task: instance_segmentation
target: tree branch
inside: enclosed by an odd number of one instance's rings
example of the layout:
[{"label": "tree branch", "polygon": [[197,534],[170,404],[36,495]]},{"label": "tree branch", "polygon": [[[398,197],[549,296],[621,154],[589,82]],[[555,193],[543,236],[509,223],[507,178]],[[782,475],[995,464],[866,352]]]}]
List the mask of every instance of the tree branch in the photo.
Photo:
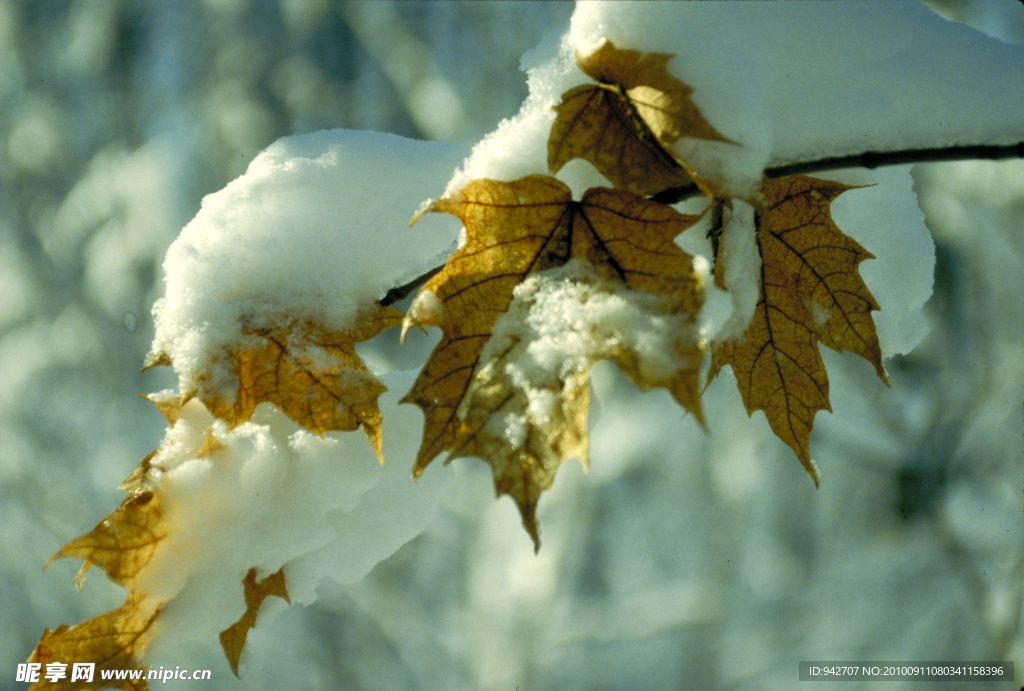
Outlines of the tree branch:
[{"label": "tree branch", "polygon": [[[812,161],[797,162],[766,168],[764,174],[766,178],[775,179],[809,173],[856,167],[871,169],[880,167],[916,163],[948,162],[966,160],[1003,160],[1013,158],[1024,158],[1024,142],[1007,145],[974,145],[913,149],[879,152],[865,152],[853,155],[825,158]],[[384,307],[400,301],[443,269],[443,265],[433,268],[404,285],[390,289],[380,302]],[[648,199],[659,203],[670,205],[681,202],[699,193],[698,186],[691,184],[685,186],[669,188],[653,195]]]},{"label": "tree branch", "polygon": [[853,167],[873,169],[878,167],[916,163],[946,162],[964,160],[998,160],[1024,157],[1024,142],[1004,146],[984,145],[958,146],[902,150],[883,152],[867,152],[846,156],[826,158],[813,161],[798,162],[768,168],[764,171],[767,178],[781,178],[801,174]]}]

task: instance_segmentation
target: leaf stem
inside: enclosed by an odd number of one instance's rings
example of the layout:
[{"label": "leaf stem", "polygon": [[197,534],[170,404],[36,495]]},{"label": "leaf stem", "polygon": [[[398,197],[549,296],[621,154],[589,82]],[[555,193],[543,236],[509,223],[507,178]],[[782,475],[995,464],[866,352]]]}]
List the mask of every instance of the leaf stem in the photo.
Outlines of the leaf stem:
[{"label": "leaf stem", "polygon": [[409,295],[412,291],[421,286],[427,281],[442,270],[444,265],[433,267],[426,272],[403,285],[389,289],[385,296],[380,301],[381,306],[389,306],[400,301]]}]

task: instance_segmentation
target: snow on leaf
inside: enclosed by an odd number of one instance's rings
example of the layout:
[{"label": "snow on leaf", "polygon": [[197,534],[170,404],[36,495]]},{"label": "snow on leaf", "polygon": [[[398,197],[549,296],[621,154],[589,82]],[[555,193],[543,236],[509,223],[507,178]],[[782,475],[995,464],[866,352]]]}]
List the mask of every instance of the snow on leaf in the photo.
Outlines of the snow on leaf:
[{"label": "snow on leaf", "polygon": [[562,376],[548,388],[540,390],[552,399],[540,415],[530,415],[532,402],[529,391],[508,376],[506,361],[515,357],[518,349],[511,349],[487,363],[472,379],[465,394],[464,415],[451,448],[451,457],[477,456],[485,459],[492,467],[497,495],[508,494],[517,502],[527,531],[539,550],[539,532],[536,520],[536,505],[542,492],[551,487],[558,467],[564,459],[577,458],[586,467],[589,459],[587,425],[590,397],[590,367]]},{"label": "snow on leaf", "polygon": [[672,314],[672,301],[644,291],[632,291],[623,284],[598,278],[590,266],[576,259],[563,267],[532,275],[516,288],[508,311],[495,322],[492,337],[481,353],[480,362],[469,383],[458,412],[461,421],[450,456],[476,455],[491,464],[498,494],[508,494],[517,501],[528,533],[539,548],[536,507],[540,494],[550,487],[560,463],[575,457],[587,468],[589,439],[587,429],[590,394],[590,373],[595,363],[606,358],[615,362],[639,388],[662,386],[670,390],[679,402],[699,417],[698,372],[703,356],[692,313]]},{"label": "snow on leaf", "polygon": [[290,604],[290,599],[286,587],[284,574],[282,569],[257,582],[255,568],[250,568],[242,582],[246,607],[246,611],[238,621],[220,634],[220,642],[234,674],[238,677],[238,667],[240,658],[249,630],[255,627],[257,615],[264,599],[271,595],[280,597]]},{"label": "snow on leaf", "polygon": [[683,137],[729,141],[709,124],[691,100],[692,89],[669,73],[666,66],[674,55],[618,49],[608,40],[586,58],[576,55],[579,67],[599,84],[578,86],[564,93],[548,140],[548,166],[554,173],[573,158],[585,158],[617,187],[647,196],[669,189],[695,184],[711,196],[710,192],[690,168],[671,151],[671,144]]},{"label": "snow on leaf", "polygon": [[[200,383],[198,391],[186,392],[181,398],[181,403],[194,395],[200,399],[212,414],[226,422],[229,430],[249,420],[256,407],[263,402],[271,402],[300,426],[321,436],[328,431],[347,431],[362,427],[381,462],[381,418],[376,399],[387,389],[356,354],[355,343],[371,339],[383,330],[400,324],[402,316],[398,311],[378,304],[373,311],[358,316],[355,326],[345,331],[333,331],[311,321],[294,322],[279,328],[259,328],[243,325],[241,338],[226,355],[238,383],[237,390],[227,391]],[[163,413],[169,406],[161,400],[153,400]]]},{"label": "snow on leaf", "polygon": [[[561,375],[557,383],[548,384],[559,403],[551,408],[562,422],[549,421],[526,430],[521,441],[491,432],[508,405],[520,413],[525,403],[500,365],[513,347],[481,357],[494,332],[496,321],[509,309],[515,289],[528,277],[578,261],[589,267],[593,279],[660,297],[663,315],[694,315],[702,302],[702,289],[690,257],[675,244],[673,239],[697,219],[628,192],[596,188],[587,191],[580,202],[572,201],[569,189],[562,182],[546,176],[531,176],[510,183],[474,180],[456,196],[438,199],[425,210],[457,215],[466,227],[466,243],[450,257],[443,270],[424,285],[405,318],[404,327],[440,325],[444,335],[403,402],[416,403],[425,414],[424,436],[413,471],[417,477],[434,457],[447,450],[450,456],[481,455],[493,468],[498,492],[511,494],[520,507],[528,533],[537,541],[534,513],[538,493],[550,486],[558,462],[574,455],[586,463],[585,419],[589,394],[588,363]],[[679,347],[688,364],[663,380],[645,370],[635,354],[608,351],[594,359],[614,358],[640,386],[667,386],[679,402],[701,419],[694,361],[699,362],[700,347],[695,336],[686,347]]]},{"label": "snow on leaf", "polygon": [[830,410],[828,378],[817,346],[820,342],[839,352],[850,350],[871,362],[882,381],[887,382],[871,311],[880,309],[856,270],[860,262],[874,256],[840,231],[831,218],[828,204],[851,186],[799,175],[763,184],[763,204],[756,231],[756,242],[762,261],[758,301],[753,320],[742,339],[714,346],[712,376],[725,364],[731,364],[747,411],[764,410],[772,430],[795,452],[816,483],[820,480],[809,453],[809,436],[817,410]]},{"label": "snow on leaf", "polygon": [[142,669],[137,660],[146,646],[150,626],[160,610],[159,606],[141,594],[130,591],[123,604],[116,609],[74,626],[61,625],[55,630],[46,630],[29,659],[29,663],[41,663],[45,672],[47,663],[58,662],[96,663],[92,682],[77,681],[71,682],[71,668],[69,663],[64,679],[54,682],[41,677],[28,691],[117,688],[127,691],[145,691],[148,685],[144,679],[103,680],[102,673],[108,670]]}]

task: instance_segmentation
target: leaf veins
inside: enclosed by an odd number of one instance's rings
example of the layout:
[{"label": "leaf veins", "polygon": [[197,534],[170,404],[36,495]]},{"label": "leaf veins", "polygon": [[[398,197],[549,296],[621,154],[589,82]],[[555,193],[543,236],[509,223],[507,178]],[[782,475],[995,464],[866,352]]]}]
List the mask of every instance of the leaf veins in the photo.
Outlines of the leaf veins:
[{"label": "leaf veins", "polygon": [[67,666],[67,677],[57,682],[42,679],[29,687],[29,691],[76,689],[97,689],[115,687],[128,691],[146,691],[148,685],[144,679],[103,680],[102,672],[107,670],[140,669],[136,661],[146,646],[149,627],[161,609],[142,594],[129,592],[123,604],[118,608],[72,627],[61,625],[55,630],[45,630],[28,663],[42,663],[44,671],[49,662],[91,662],[96,664],[92,683],[70,682],[71,666]]},{"label": "leaf veins", "polygon": [[[130,494],[118,508],[100,522],[87,534],[65,545],[48,560],[44,569],[57,559],[65,557],[77,557],[85,560],[75,582],[81,584],[86,570],[93,564],[99,566],[113,582],[130,589],[135,577],[150,560],[158,544],[167,534],[167,528],[162,522],[162,517],[157,496],[151,492],[142,492],[135,494]],[[147,464],[150,455],[142,463]]]},{"label": "leaf veins", "polygon": [[[498,493],[510,493],[518,503],[528,531],[537,540],[533,512],[539,492],[550,486],[556,464],[567,457],[586,455],[585,423],[586,402],[589,398],[589,379],[564,378],[559,386],[568,406],[561,413],[570,427],[563,439],[558,429],[537,430],[532,445],[549,443],[562,450],[554,458],[519,448],[499,448],[481,432],[514,388],[497,376],[498,389],[488,389],[484,378],[471,387],[476,372],[488,364],[480,360],[482,350],[491,338],[496,320],[508,310],[515,289],[526,277],[579,260],[592,268],[595,278],[662,297],[665,315],[694,314],[702,302],[701,287],[690,257],[675,244],[673,239],[697,219],[628,192],[598,188],[588,190],[579,202],[572,201],[569,189],[562,182],[546,176],[531,176],[511,183],[475,179],[455,197],[438,199],[427,210],[455,214],[466,225],[466,243],[450,257],[443,270],[425,284],[410,309],[403,327],[440,325],[444,335],[404,401],[418,404],[425,414],[424,434],[413,472],[417,477],[431,460],[446,450],[453,456],[480,454],[493,466]],[[668,386],[679,402],[700,418],[695,367],[679,373],[676,381],[647,380],[628,354],[608,354],[643,386]],[[695,340],[684,354],[698,360],[700,351]]]},{"label": "leaf veins", "polygon": [[763,186],[763,211],[759,214],[756,241],[762,261],[759,298],[752,322],[741,340],[717,345],[714,350],[712,377],[722,365],[731,364],[747,411],[764,410],[772,430],[795,452],[816,483],[820,480],[809,453],[809,436],[817,410],[830,410],[828,378],[817,345],[819,341],[839,352],[850,350],[871,362],[882,381],[888,384],[881,360],[881,352],[871,312],[880,309],[856,269],[861,261],[875,257],[839,230],[830,216],[830,202],[851,186],[801,175],[767,182]]},{"label": "leaf veins", "polygon": [[707,122],[691,99],[692,88],[669,74],[667,65],[674,55],[618,49],[608,40],[586,58],[576,57],[580,69],[600,83],[575,87],[563,94],[548,141],[548,166],[554,173],[573,158],[583,158],[593,164],[615,187],[647,196],[672,188],[695,184],[711,196],[710,192],[690,168],[671,151],[671,145],[683,136],[725,142],[729,141]]}]

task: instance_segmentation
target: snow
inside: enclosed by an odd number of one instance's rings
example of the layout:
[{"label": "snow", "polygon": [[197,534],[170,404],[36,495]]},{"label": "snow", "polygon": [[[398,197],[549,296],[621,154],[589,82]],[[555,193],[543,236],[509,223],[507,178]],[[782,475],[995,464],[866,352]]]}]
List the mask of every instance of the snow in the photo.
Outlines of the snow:
[{"label": "snow", "polygon": [[[1024,68],[1024,57],[1019,49],[937,15],[922,4],[911,0],[845,3],[772,2],[717,3],[582,2],[576,7],[570,31],[559,44],[550,40],[523,58],[531,93],[519,113],[478,144],[463,169],[449,182],[449,193],[478,176],[507,180],[546,171],[547,133],[562,92],[591,80],[575,65],[575,51],[587,54],[606,38],[619,47],[674,54],[668,69],[694,89],[691,97],[711,124],[740,146],[682,138],[676,145],[676,152],[697,169],[740,197],[754,192],[764,166],[860,153],[869,145],[875,151],[980,143],[1013,143],[1024,139],[1024,127],[1014,115],[1024,109],[1024,98],[1016,77]],[[581,181],[576,174],[559,175],[578,193]],[[949,46],[949,50],[935,51],[935,45]]]},{"label": "snow", "polygon": [[[723,315],[716,315],[715,298],[708,302],[708,307],[702,311],[702,320],[707,323],[708,338],[722,342],[740,338],[752,320],[759,296],[758,278],[760,274],[761,259],[753,238],[754,209],[744,202],[735,202],[731,216],[723,229],[720,248],[724,271],[724,280],[730,307]],[[718,293],[717,285],[711,289]]]},{"label": "snow", "polygon": [[[396,372],[383,377],[390,390],[379,399],[385,423],[382,451],[394,461],[380,466],[367,440],[359,433],[330,434],[322,439],[301,429],[268,403],[258,408],[251,421],[228,432],[194,399],[185,405],[177,422],[168,430],[160,452],[152,459],[167,536],[158,543],[154,556],[139,575],[139,590],[168,603],[159,620],[159,634],[146,654],[147,665],[173,664],[177,647],[188,641],[209,642],[240,618],[245,609],[241,581],[249,569],[256,566],[259,580],[284,567],[286,587],[293,604],[309,604],[316,600],[318,586],[328,579],[342,583],[354,583],[428,526],[451,479],[450,469],[434,468],[414,483],[403,460],[413,457],[420,441],[419,414],[409,406],[398,407],[398,399],[412,384],[415,372]],[[221,447],[205,457],[198,457],[209,431]]]},{"label": "snow", "polygon": [[152,308],[156,324],[153,352],[170,355],[182,390],[188,390],[204,372],[210,377],[205,386],[231,385],[230,373],[222,367],[207,374],[211,363],[223,363],[223,350],[239,339],[243,321],[253,328],[284,326],[287,322],[308,319],[342,331],[389,290],[439,264],[454,245],[459,226],[452,218],[433,214],[409,230],[408,221],[424,198],[436,196],[453,167],[466,155],[464,145],[421,142],[383,133],[334,130],[280,139],[253,160],[245,174],[203,200],[202,208],[170,247],[165,260],[166,294]]},{"label": "snow", "polygon": [[[569,32],[559,41],[550,38],[522,59],[531,92],[520,112],[479,143],[448,184],[449,193],[480,177],[508,180],[546,171],[547,135],[562,92],[591,80],[576,66],[575,51],[586,54],[607,38],[620,47],[675,54],[668,69],[694,89],[692,97],[712,125],[740,146],[682,138],[676,145],[678,155],[739,197],[752,195],[764,166],[876,151],[985,143],[1010,143],[1024,140],[1024,128],[1016,114],[1024,110],[1024,93],[1017,77],[1024,69],[1024,51],[944,18],[917,2],[898,0],[894,2],[820,3],[792,2],[697,3],[582,2],[577,6]],[[872,172],[832,171],[818,176],[876,186],[847,192],[831,205],[838,227],[877,257],[861,264],[860,272],[882,309],[874,314],[884,357],[909,352],[928,332],[920,309],[931,293],[935,249],[914,199],[908,165]],[[724,339],[740,336],[753,312],[757,290],[750,278],[758,265],[749,228],[749,211],[739,202],[722,238],[724,254],[733,258],[726,271],[729,305],[715,287],[708,285],[708,301],[700,320],[710,336]],[[591,165],[575,160],[557,174],[579,197],[588,187],[608,184]],[[697,248],[711,262],[709,246]]]},{"label": "snow", "polygon": [[[1024,107],[1018,76],[1024,68],[1024,55],[1019,48],[1000,42],[966,26],[945,20],[920,2],[910,0],[816,3],[773,0],[765,2],[657,3],[603,2],[581,3],[572,20],[573,45],[590,48],[601,36],[638,50],[676,54],[669,69],[694,88],[693,99],[716,128],[751,152],[739,155],[754,166],[762,156],[770,165],[864,152],[866,141],[874,151],[979,143],[1014,143],[1024,139],[1024,126],[1016,116]],[[735,147],[707,146],[710,160],[735,153]]]},{"label": "snow", "polygon": [[[464,146],[415,141],[388,134],[336,130],[281,139],[254,159],[245,174],[203,201],[202,209],[169,249],[165,263],[167,291],[154,307],[156,334],[152,352],[167,352],[174,362],[180,392],[202,385],[233,385],[224,349],[242,339],[241,326],[269,327],[307,318],[343,330],[390,289],[420,275],[453,249],[459,226],[452,218],[434,214],[410,229],[407,224],[418,203],[441,189],[444,179],[465,154]],[[422,418],[417,410],[397,407],[397,397],[411,386],[415,372],[394,372],[383,377],[390,390],[379,399],[383,417],[383,454],[394,459],[381,469],[365,436],[358,433],[329,434],[322,439],[301,429],[268,403],[258,407],[250,421],[230,431],[194,398],[183,408],[152,462],[168,533],[140,577],[139,590],[169,604],[162,617],[152,659],[159,661],[164,641],[214,640],[244,612],[240,579],[254,566],[260,579],[283,567],[292,603],[311,604],[323,579],[353,583],[425,528],[451,475],[441,468],[412,483],[407,462],[418,448]],[[210,455],[199,454],[209,434],[220,446]]]},{"label": "snow", "polygon": [[[451,179],[446,189],[446,194],[454,194],[472,180],[483,178],[510,181],[533,174],[548,174],[546,163],[548,134],[555,117],[552,107],[557,104],[562,93],[588,79],[574,61],[571,44],[563,38],[559,44],[546,43],[542,54],[557,51],[555,55],[542,58],[537,48],[530,59],[524,58],[524,66],[538,60],[538,65],[527,70],[529,95],[516,116],[502,121],[495,130],[475,145],[471,155]],[[584,190],[561,176],[577,196]]]},{"label": "snow", "polygon": [[[563,398],[571,398],[581,376],[587,377],[594,364],[603,359],[622,357],[635,364],[637,376],[649,385],[670,380],[700,366],[680,354],[680,349],[691,347],[701,339],[692,315],[670,313],[663,297],[629,289],[615,282],[600,279],[589,264],[574,259],[562,267],[532,275],[515,288],[509,309],[498,318],[478,360],[484,365],[476,372],[472,392],[498,386],[510,395],[487,421],[488,431],[514,449],[522,448],[530,430],[545,430],[564,424]],[[457,413],[466,418],[466,403],[476,400],[468,395]]]},{"label": "snow", "polygon": [[[647,379],[667,378],[693,364],[681,360],[676,354],[675,342],[690,335],[695,343],[697,336],[690,314],[673,315],[666,311],[663,298],[640,291],[631,291],[618,284],[600,280],[589,265],[575,260],[562,267],[531,276],[516,288],[509,310],[496,321],[491,338],[481,353],[480,361],[487,362],[512,348],[511,353],[502,359],[508,377],[517,387],[529,390],[531,397],[543,395],[556,381],[588,370],[592,363],[622,350],[636,354],[639,373]],[[535,408],[542,410],[547,407],[539,400]]]},{"label": "snow", "polygon": [[935,258],[935,245],[917,203],[910,174],[911,165],[890,167],[871,171],[835,171],[820,176],[849,184],[877,184],[847,191],[831,202],[830,208],[836,225],[876,256],[859,264],[859,272],[880,307],[873,315],[884,359],[894,355],[908,353],[928,334],[929,328],[921,308],[931,296]]}]

